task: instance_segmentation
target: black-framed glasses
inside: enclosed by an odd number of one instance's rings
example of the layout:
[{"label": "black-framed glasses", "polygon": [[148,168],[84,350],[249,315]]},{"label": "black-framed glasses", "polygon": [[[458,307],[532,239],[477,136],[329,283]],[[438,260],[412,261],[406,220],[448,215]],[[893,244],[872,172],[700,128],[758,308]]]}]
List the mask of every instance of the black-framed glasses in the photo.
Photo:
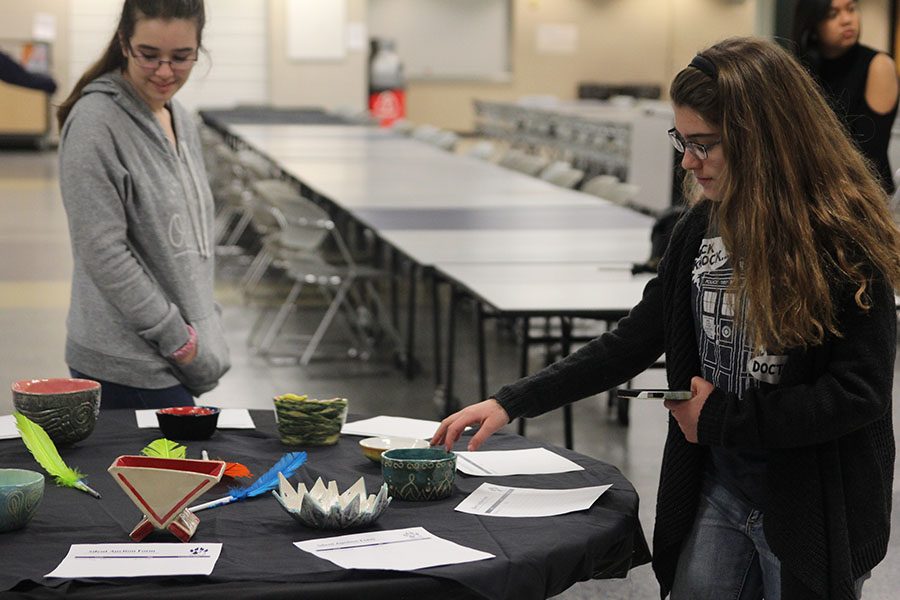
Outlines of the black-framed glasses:
[{"label": "black-framed glasses", "polygon": [[156,71],[166,62],[173,71],[182,72],[190,70],[198,59],[198,56],[196,52],[183,56],[172,56],[170,60],[165,60],[155,55],[136,50],[129,44],[128,47],[129,52],[139,67],[149,71]]},{"label": "black-framed glasses", "polygon": [[683,153],[687,150],[697,158],[701,160],[706,160],[711,149],[717,145],[721,144],[722,139],[704,144],[685,140],[675,128],[671,128],[667,132],[672,144],[677,151]]}]

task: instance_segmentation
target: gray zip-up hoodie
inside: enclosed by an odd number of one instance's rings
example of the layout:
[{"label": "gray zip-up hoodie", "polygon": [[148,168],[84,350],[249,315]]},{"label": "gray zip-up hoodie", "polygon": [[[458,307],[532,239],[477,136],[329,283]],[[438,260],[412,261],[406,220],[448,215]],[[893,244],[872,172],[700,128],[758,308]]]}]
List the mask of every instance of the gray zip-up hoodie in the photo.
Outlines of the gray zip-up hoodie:
[{"label": "gray zip-up hoodie", "polygon": [[[88,84],[71,112],[61,133],[60,159],[62,195],[69,222],[74,267],[65,359],[70,367],[97,378],[129,386],[156,389],[183,383],[196,395],[212,389],[231,365],[214,296],[214,249],[212,245],[213,200],[205,174],[197,128],[186,111],[175,100],[169,105],[178,142],[177,152],[144,101],[118,72],[110,72]],[[188,322],[197,332],[198,354],[190,365],[178,368],[168,357],[188,341]]]}]

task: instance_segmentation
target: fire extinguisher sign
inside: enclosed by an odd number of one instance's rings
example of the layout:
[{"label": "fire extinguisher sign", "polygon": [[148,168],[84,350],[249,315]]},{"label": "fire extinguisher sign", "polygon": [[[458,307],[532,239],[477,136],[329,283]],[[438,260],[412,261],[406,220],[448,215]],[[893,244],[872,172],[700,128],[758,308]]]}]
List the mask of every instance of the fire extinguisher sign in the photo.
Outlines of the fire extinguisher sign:
[{"label": "fire extinguisher sign", "polygon": [[370,112],[378,121],[380,126],[385,127],[392,124],[405,116],[405,92],[401,88],[371,93],[369,99],[369,108]]}]

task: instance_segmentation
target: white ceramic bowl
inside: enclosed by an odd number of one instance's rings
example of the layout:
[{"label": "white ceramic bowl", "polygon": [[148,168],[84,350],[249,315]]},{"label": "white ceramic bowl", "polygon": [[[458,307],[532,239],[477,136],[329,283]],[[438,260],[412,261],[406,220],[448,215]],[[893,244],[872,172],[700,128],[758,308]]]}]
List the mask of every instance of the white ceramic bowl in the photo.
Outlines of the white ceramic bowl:
[{"label": "white ceramic bowl", "polygon": [[374,462],[381,463],[381,454],[387,450],[399,448],[426,448],[430,447],[428,440],[399,437],[372,437],[361,440],[359,443],[365,456]]}]

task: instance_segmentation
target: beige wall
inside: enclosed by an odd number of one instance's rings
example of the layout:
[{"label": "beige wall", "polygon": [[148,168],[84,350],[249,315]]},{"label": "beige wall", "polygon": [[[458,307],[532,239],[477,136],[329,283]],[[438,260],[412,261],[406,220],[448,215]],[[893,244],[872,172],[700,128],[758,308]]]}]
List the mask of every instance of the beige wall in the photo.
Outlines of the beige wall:
[{"label": "beige wall", "polygon": [[862,29],[861,42],[879,50],[890,52],[890,37],[891,25],[889,21],[890,9],[893,0],[865,0],[861,7],[862,20],[861,31]]},{"label": "beige wall", "polygon": [[[291,61],[287,57],[287,45],[285,33],[286,0],[269,0],[269,36],[269,72],[270,102],[276,106],[321,106],[329,109],[348,108],[362,111],[366,106],[367,67],[368,47],[361,50],[349,50],[345,59],[340,61],[304,62]],[[367,0],[347,0],[347,23],[365,23],[367,16]]]},{"label": "beige wall", "polygon": [[[462,131],[471,130],[473,123],[472,102],[474,98],[512,100],[526,94],[548,94],[567,100],[576,97],[578,82],[587,80],[616,83],[658,83],[665,90],[672,77],[700,49],[722,38],[770,31],[771,27],[760,14],[771,10],[772,2],[763,0],[513,0],[512,80],[507,83],[469,83],[411,82],[408,87],[408,118],[415,122],[426,122]],[[574,55],[538,55],[535,49],[535,34],[542,23],[563,23],[576,25],[578,29],[578,49]],[[888,50],[890,30],[888,19],[890,0],[867,0],[863,7],[862,42],[879,49]]]},{"label": "beige wall", "polygon": [[[564,98],[574,98],[578,81],[651,82],[666,86],[676,71],[689,61],[695,51],[718,39],[732,35],[749,35],[757,31],[761,0],[513,0],[512,47],[512,80],[506,83],[412,82],[408,88],[408,117],[415,122],[426,122],[463,131],[472,129],[472,99],[476,98],[512,100],[527,94],[549,94]],[[286,57],[284,28],[285,0],[269,0],[269,100],[277,106],[319,105],[330,108],[347,107],[363,109],[366,102],[366,49],[351,51],[343,61],[315,64],[290,62]],[[56,15],[57,37],[53,51],[53,71],[61,89],[53,100],[58,101],[74,82],[68,81],[69,41],[68,0],[1,0],[4,18],[0,19],[0,38],[30,38],[34,13],[43,12]],[[575,24],[578,31],[577,53],[567,55],[538,54],[534,40],[539,26],[545,23]],[[891,29],[886,17],[891,0],[866,0],[863,9],[863,43],[887,51]],[[367,0],[348,0],[348,22],[366,23]]]},{"label": "beige wall", "polygon": [[[715,40],[732,35],[752,35],[755,29],[756,0],[735,3],[722,0],[514,0],[512,59],[513,79],[508,83],[453,84],[432,82],[409,83],[408,117],[415,122],[428,122],[458,130],[471,130],[473,123],[472,98],[512,100],[526,94],[549,94],[565,99],[575,98],[579,81],[595,81],[617,83],[657,83],[665,88],[671,78],[699,49]],[[545,23],[563,23],[578,26],[578,45],[576,54],[560,55],[540,55],[536,49],[535,37],[539,26]]]}]

